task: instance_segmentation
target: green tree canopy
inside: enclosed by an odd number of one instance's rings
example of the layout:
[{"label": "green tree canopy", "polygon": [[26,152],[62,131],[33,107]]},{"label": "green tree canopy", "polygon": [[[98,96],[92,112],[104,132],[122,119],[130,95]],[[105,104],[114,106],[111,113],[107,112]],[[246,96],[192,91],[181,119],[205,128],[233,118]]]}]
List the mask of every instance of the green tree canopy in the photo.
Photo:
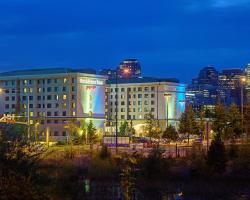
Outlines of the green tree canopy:
[{"label": "green tree canopy", "polygon": [[87,126],[88,141],[90,145],[92,145],[97,142],[98,138],[97,131],[96,127],[94,125],[92,120],[90,120]]},{"label": "green tree canopy", "polygon": [[189,105],[185,111],[182,115],[180,120],[179,131],[180,133],[187,134],[188,136],[188,145],[189,143],[189,138],[191,134],[194,135],[198,135],[200,134],[199,129],[199,125],[196,120],[194,110],[193,112],[192,106]]},{"label": "green tree canopy", "polygon": [[225,135],[225,131],[227,126],[227,116],[225,108],[221,103],[220,103],[216,104],[216,105],[214,109],[214,116],[213,121],[212,128],[216,135],[220,138],[224,135]]},{"label": "green tree canopy", "polygon": [[175,128],[171,125],[169,125],[163,133],[162,138],[165,138],[170,140],[175,141],[179,138],[178,134]]},{"label": "green tree canopy", "polygon": [[227,115],[227,126],[224,136],[223,134],[223,138],[227,139],[231,139],[239,137],[242,133],[242,117],[240,112],[239,109],[236,104],[232,104],[229,108]]},{"label": "green tree canopy", "polygon": [[243,122],[244,126],[244,130],[248,138],[250,135],[250,122],[249,124],[250,120],[250,103],[249,103],[245,106],[244,111],[244,122],[243,120],[244,124]]},{"label": "green tree canopy", "polygon": [[128,134],[130,130],[130,129],[129,125],[127,121],[123,121],[125,122],[122,122],[119,128],[119,135],[122,136],[128,135]]},{"label": "green tree canopy", "polygon": [[159,126],[159,121],[155,119],[153,114],[152,113],[148,113],[146,116],[146,124],[144,128],[145,132],[146,132],[146,136],[152,138],[160,138],[161,132],[161,130]]}]

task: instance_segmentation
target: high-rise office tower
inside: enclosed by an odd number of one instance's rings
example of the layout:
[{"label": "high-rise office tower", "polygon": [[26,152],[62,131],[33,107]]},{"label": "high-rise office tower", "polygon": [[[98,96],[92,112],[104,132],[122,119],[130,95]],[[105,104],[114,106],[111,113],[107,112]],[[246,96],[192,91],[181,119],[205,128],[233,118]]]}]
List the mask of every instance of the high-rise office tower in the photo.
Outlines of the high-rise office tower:
[{"label": "high-rise office tower", "polygon": [[119,66],[117,70],[118,72],[119,78],[123,78],[140,77],[141,75],[141,67],[139,61],[136,59],[127,59],[123,61],[122,61]]}]

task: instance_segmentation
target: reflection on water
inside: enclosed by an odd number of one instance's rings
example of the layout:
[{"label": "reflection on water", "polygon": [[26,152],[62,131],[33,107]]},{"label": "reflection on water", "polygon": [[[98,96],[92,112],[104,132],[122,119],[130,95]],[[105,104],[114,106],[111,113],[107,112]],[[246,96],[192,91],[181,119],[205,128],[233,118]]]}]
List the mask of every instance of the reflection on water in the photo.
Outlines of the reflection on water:
[{"label": "reflection on water", "polygon": [[120,183],[114,182],[93,182],[95,181],[90,182],[89,180],[84,180],[84,199],[93,200],[249,200],[250,198],[249,193],[244,195],[236,194],[230,194],[222,196],[214,197],[211,191],[207,191],[207,194],[201,196],[195,195],[195,191],[191,194],[185,194],[179,187],[174,191],[170,191],[167,189],[163,190],[159,190],[156,188],[148,188],[144,190],[132,187],[133,188],[122,187]]}]

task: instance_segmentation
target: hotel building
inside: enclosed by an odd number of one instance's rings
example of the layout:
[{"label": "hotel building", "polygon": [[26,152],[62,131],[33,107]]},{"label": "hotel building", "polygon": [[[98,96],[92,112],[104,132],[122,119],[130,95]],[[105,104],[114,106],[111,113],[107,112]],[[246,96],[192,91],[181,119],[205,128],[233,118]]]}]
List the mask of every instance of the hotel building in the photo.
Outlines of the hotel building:
[{"label": "hotel building", "polygon": [[94,74],[93,71],[85,70],[76,70],[60,68],[56,68],[54,69],[48,69],[26,70],[0,73],[0,114],[15,114],[23,119],[33,128],[37,125],[40,133],[43,134],[47,131],[49,131],[51,139],[58,140],[66,139],[68,134],[66,128],[64,128],[68,121],[73,121],[80,126],[82,120],[92,120],[99,131],[104,129],[105,111],[105,85],[106,77]]},{"label": "hotel building", "polygon": [[126,121],[124,120],[131,122],[136,131],[137,135],[141,135],[143,132],[143,128],[145,125],[147,113],[152,113],[155,119],[159,120],[159,123],[163,131],[166,128],[167,124],[177,125],[180,117],[185,108],[185,85],[180,83],[175,79],[160,79],[148,77],[136,77],[134,78],[122,79],[118,79],[118,81],[112,79],[106,82],[106,109],[107,125],[105,130],[106,134],[111,134],[115,132],[116,100],[116,94],[117,96],[117,100],[118,128],[121,122]]}]

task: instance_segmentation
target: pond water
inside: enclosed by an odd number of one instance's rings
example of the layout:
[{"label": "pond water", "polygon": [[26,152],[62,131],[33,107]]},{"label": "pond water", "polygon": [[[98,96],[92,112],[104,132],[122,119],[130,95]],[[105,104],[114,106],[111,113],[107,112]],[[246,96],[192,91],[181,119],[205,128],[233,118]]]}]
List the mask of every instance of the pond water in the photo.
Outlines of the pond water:
[{"label": "pond water", "polygon": [[[100,182],[85,180],[83,180],[83,191],[82,195],[80,195],[79,199],[96,200],[250,200],[250,188],[234,188],[233,190],[229,188],[220,192],[220,189],[212,191],[214,189],[204,187],[204,189],[202,192],[194,190],[194,191],[190,190],[190,186],[172,187],[166,187],[160,189],[156,187],[138,188],[132,186],[128,187],[124,186],[117,182]],[[227,187],[225,184],[225,188]]]}]

